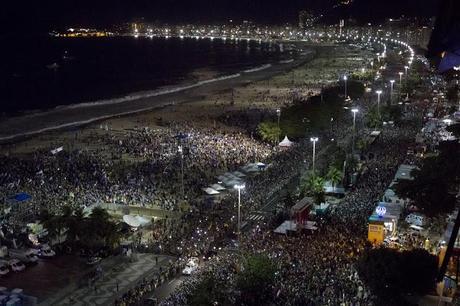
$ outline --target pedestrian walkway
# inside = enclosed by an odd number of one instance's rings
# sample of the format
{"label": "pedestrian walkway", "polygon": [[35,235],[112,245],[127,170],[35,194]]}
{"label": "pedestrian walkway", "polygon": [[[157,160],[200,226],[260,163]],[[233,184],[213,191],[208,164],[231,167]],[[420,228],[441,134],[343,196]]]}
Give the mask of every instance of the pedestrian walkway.
{"label": "pedestrian walkway", "polygon": [[136,254],[137,260],[119,266],[121,270],[114,269],[106,274],[102,273],[102,277],[90,286],[85,286],[69,293],[66,297],[57,302],[44,301],[43,305],[73,305],[78,306],[101,305],[111,305],[119,295],[120,296],[146,277],[155,273],[160,273],[160,267],[166,268],[170,261],[174,261],[175,257],[166,256],[162,256],[151,254]]}

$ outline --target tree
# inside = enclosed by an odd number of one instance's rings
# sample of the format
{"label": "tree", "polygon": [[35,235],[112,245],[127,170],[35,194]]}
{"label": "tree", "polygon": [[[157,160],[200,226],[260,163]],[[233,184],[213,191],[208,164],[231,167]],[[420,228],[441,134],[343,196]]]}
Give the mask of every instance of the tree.
{"label": "tree", "polygon": [[238,273],[237,278],[237,288],[240,290],[242,299],[246,305],[263,305],[263,303],[272,299],[272,294],[271,287],[274,282],[275,278],[276,267],[275,266],[271,259],[264,255],[251,255],[245,259],[241,272]]}
{"label": "tree", "polygon": [[443,213],[449,212],[454,208],[455,202],[455,197],[449,193],[449,186],[446,181],[446,176],[441,173],[442,170],[435,158],[432,157],[425,160],[424,164],[420,170],[416,169],[411,172],[411,175],[415,178],[412,180],[397,180],[394,189],[399,198],[411,199],[422,212],[431,217]]}
{"label": "tree", "polygon": [[413,180],[398,180],[395,186],[395,192],[399,197],[413,200],[417,206],[428,216],[435,216],[442,213],[447,213],[453,210],[455,203],[454,189],[460,178],[460,157],[458,153],[460,150],[460,144],[455,141],[440,142],[438,156],[426,158],[421,168],[412,171]]}
{"label": "tree", "polygon": [[219,305],[230,305],[232,304],[229,299],[226,291],[228,284],[224,283],[220,280],[214,275],[208,272],[203,278],[188,297],[188,305],[193,306],[215,305],[216,302],[218,306]]}
{"label": "tree", "polygon": [[281,134],[281,130],[275,122],[261,122],[258,126],[257,130],[259,134],[262,138],[265,141],[276,144],[276,141],[279,140]]}
{"label": "tree", "polygon": [[325,197],[324,186],[325,182],[324,178],[323,178],[319,176],[314,173],[310,172],[310,173],[302,178],[301,185],[301,190],[303,195],[308,195],[312,196],[315,200],[315,204],[319,205],[325,201]]}
{"label": "tree", "polygon": [[370,128],[375,128],[380,126],[382,122],[381,115],[380,117],[376,107],[372,107],[369,111],[366,117],[366,125]]}
{"label": "tree", "polygon": [[65,231],[65,225],[64,220],[61,216],[50,213],[48,210],[45,210],[41,212],[40,216],[40,220],[43,225],[43,227],[47,230],[48,234],[48,237],[52,240],[57,240],[57,243],[61,243],[61,238]]}
{"label": "tree", "polygon": [[357,269],[361,278],[376,296],[378,305],[404,305],[408,304],[404,300],[405,295],[412,294],[425,295],[435,288],[438,262],[436,257],[421,249],[400,252],[394,249],[384,248],[370,249],[358,260]]}
{"label": "tree", "polygon": [[332,183],[334,189],[335,191],[336,184],[341,182],[343,177],[343,176],[342,172],[338,169],[334,167],[330,167],[328,172],[326,176],[328,180]]}
{"label": "tree", "polygon": [[447,131],[452,133],[457,139],[460,139],[460,124],[455,124],[448,126],[446,129]]}

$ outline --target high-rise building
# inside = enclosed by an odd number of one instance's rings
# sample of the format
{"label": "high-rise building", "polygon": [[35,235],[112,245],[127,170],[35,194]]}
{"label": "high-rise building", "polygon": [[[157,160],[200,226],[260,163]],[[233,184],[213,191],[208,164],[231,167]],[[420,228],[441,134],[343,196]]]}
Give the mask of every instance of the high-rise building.
{"label": "high-rise building", "polygon": [[305,10],[303,10],[299,12],[299,28],[302,29],[313,26],[313,24],[315,19],[313,14]]}

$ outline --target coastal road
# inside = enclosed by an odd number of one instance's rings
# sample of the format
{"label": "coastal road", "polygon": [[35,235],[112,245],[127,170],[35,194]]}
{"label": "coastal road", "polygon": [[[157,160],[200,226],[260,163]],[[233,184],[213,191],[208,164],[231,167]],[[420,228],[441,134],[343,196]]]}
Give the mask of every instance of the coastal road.
{"label": "coastal road", "polygon": [[284,73],[305,63],[313,59],[316,54],[317,47],[308,45],[299,44],[299,47],[313,52],[304,54],[300,53],[292,62],[286,63],[274,63],[266,69],[249,72],[243,72],[237,77],[208,83],[195,87],[179,91],[146,98],[141,98],[114,104],[97,103],[62,107],[43,112],[35,113],[16,117],[0,119],[0,143],[6,143],[15,141],[44,132],[60,129],[75,127],[118,116],[122,116],[146,111],[171,105],[175,105],[183,103],[203,100],[205,96],[233,88],[244,86],[250,83],[270,78],[276,75]]}

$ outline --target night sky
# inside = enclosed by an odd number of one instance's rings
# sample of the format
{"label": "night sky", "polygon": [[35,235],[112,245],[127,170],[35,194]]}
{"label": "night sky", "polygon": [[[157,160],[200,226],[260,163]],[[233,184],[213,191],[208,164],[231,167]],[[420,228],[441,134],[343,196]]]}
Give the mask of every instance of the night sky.
{"label": "night sky", "polygon": [[[286,22],[295,23],[299,9],[309,9],[318,12],[331,12],[330,9],[337,0],[165,0],[161,1],[153,0],[46,0],[39,1],[28,0],[3,2],[0,14],[3,23],[12,25],[6,31],[29,29],[35,31],[44,30],[71,25],[107,25],[124,21],[130,21],[143,17],[147,21],[174,22],[198,22],[205,23],[225,21],[229,19],[241,20],[245,19],[268,24],[280,24]],[[351,16],[364,21],[373,20],[384,17],[396,17],[402,14],[417,16],[427,16],[434,15],[437,11],[437,0],[355,0],[354,4],[348,9],[333,13]],[[1,31],[5,32],[4,26]]]}

